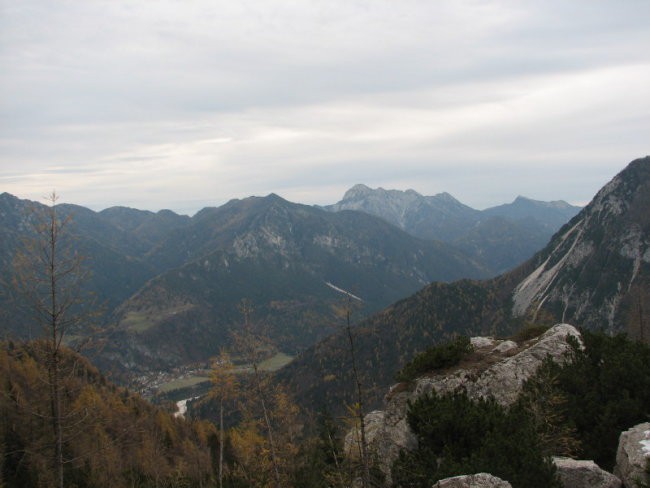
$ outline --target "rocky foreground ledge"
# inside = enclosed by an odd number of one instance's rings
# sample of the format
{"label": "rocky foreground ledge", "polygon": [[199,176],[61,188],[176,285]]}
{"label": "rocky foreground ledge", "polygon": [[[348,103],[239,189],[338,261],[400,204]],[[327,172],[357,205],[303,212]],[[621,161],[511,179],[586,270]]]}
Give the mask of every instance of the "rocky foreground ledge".
{"label": "rocky foreground ledge", "polygon": [[[384,410],[371,412],[365,416],[366,436],[370,450],[374,453],[389,485],[391,481],[391,466],[398,457],[400,450],[413,450],[417,448],[417,439],[407,424],[408,403],[434,391],[439,394],[463,391],[473,400],[492,397],[501,405],[508,406],[516,401],[526,381],[533,377],[547,357],[560,364],[569,361],[572,337],[582,346],[582,337],[576,328],[568,324],[557,324],[539,337],[520,342],[483,337],[475,337],[470,339],[475,351],[455,367],[425,375],[409,383],[400,383],[393,386],[386,396]],[[561,484],[566,488],[639,488],[650,482],[646,469],[650,460],[650,423],[643,423],[622,433],[619,444],[615,474],[603,470],[592,461],[553,457]],[[441,488],[484,488],[509,487],[509,483],[486,473],[460,476],[439,481],[435,486]],[[353,457],[358,443],[358,432],[353,430],[345,437],[345,449]]]}
{"label": "rocky foreground ledge", "polygon": [[[390,481],[390,468],[402,449],[411,450],[417,448],[417,439],[410,429],[406,420],[408,402],[434,391],[440,394],[465,391],[470,398],[475,400],[492,396],[499,403],[506,406],[515,402],[525,382],[534,375],[547,356],[559,363],[564,362],[571,347],[568,338],[573,337],[582,345],[582,339],[578,329],[568,324],[558,324],[536,338],[520,343],[508,340],[499,340],[489,337],[475,337],[470,340],[475,350],[470,359],[449,370],[419,378],[410,384],[402,383],[393,386],[385,398],[385,410],[371,412],[365,417],[366,435],[370,449],[376,454],[381,469]],[[353,430],[345,437],[345,450],[353,453],[358,435]]]}

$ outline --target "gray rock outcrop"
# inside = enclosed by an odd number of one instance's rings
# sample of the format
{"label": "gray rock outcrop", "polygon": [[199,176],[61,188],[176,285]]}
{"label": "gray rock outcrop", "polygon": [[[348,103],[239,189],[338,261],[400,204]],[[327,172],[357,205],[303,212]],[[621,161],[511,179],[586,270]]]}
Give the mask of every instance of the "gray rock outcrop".
{"label": "gray rock outcrop", "polygon": [[553,461],[557,469],[557,473],[561,483],[564,488],[620,488],[622,484],[620,479],[614,475],[601,469],[597,464],[589,460],[575,460],[570,458],[560,457],[554,457]]}
{"label": "gray rock outcrop", "polygon": [[620,435],[614,472],[622,481],[626,488],[636,488],[643,483],[650,484],[650,476],[646,471],[650,458],[650,423],[645,423],[634,426]]}
{"label": "gray rock outcrop", "polygon": [[[407,403],[433,391],[442,394],[464,390],[472,400],[492,396],[499,403],[505,406],[513,403],[521,391],[525,381],[532,377],[547,356],[560,363],[564,362],[571,347],[568,341],[568,337],[574,337],[581,343],[582,339],[576,328],[568,324],[557,324],[540,336],[520,344],[509,341],[501,341],[490,338],[471,338],[474,349],[472,360],[461,364],[454,370],[422,377],[416,380],[413,387],[402,383],[392,387],[386,397],[384,411],[375,411],[366,416],[365,421],[368,426],[366,436],[370,449],[378,457],[380,468],[391,483],[390,469],[402,449],[411,450],[417,448],[417,439],[407,424]],[[347,453],[354,446],[357,433],[353,431],[346,436],[345,443]]]}
{"label": "gray rock outcrop", "polygon": [[434,484],[432,488],[512,488],[510,483],[492,475],[487,473],[479,473],[472,475],[466,475],[443,479]]}

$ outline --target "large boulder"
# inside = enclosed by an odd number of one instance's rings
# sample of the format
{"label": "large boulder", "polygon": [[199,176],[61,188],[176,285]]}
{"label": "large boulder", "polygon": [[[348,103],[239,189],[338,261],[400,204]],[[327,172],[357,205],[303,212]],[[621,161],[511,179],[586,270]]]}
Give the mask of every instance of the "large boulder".
{"label": "large boulder", "polygon": [[648,464],[650,461],[650,423],[644,423],[635,426],[620,435],[614,472],[622,481],[625,487],[630,488],[636,488],[642,486],[642,483],[650,484],[650,476],[647,472]]}
{"label": "large boulder", "polygon": [[561,483],[564,488],[620,488],[622,484],[620,479],[614,475],[601,469],[597,464],[589,460],[575,460],[570,458],[560,457],[554,457],[553,461],[557,469],[557,473]]}
{"label": "large boulder", "polygon": [[[571,348],[568,338],[573,336],[581,345],[582,341],[580,334],[576,328],[568,324],[557,324],[539,337],[518,344],[511,341],[501,341],[490,338],[471,338],[474,349],[472,360],[462,364],[456,368],[443,374],[432,374],[419,378],[412,384],[401,383],[392,387],[385,399],[385,409],[367,414],[365,423],[372,428],[366,429],[366,438],[371,451],[377,456],[380,468],[390,484],[391,478],[390,469],[402,449],[411,450],[417,448],[417,440],[407,424],[407,414],[408,402],[433,391],[441,394],[459,391],[465,391],[471,399],[493,397],[499,403],[505,406],[512,404],[517,398],[526,380],[532,377],[545,359],[549,357],[560,364],[566,361],[567,354]],[[345,443],[348,448],[356,444],[354,440],[358,433],[353,430],[347,434]]]}
{"label": "large boulder", "polygon": [[434,484],[432,488],[512,488],[510,483],[492,475],[487,473],[479,473],[472,475],[466,475],[443,479]]}

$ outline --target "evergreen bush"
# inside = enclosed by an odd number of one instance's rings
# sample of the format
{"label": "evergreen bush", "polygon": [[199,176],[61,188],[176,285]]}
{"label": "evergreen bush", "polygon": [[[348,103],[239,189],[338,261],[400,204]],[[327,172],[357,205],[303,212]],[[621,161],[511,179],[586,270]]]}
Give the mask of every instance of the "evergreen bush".
{"label": "evergreen bush", "polygon": [[451,342],[434,346],[417,355],[396,374],[396,381],[412,381],[422,374],[439,369],[447,368],[455,365],[474,350],[469,338],[465,336],[460,336]]}
{"label": "evergreen bush", "polygon": [[392,473],[395,487],[412,488],[429,488],[437,481],[448,477],[481,472],[488,472],[510,482],[513,487],[547,488],[560,486],[555,476],[555,468],[550,459],[544,456],[533,425],[524,409],[516,407],[506,409],[492,399],[471,401],[464,392],[440,396],[434,393],[420,398],[409,406],[408,423],[418,439],[418,448],[412,452],[402,452],[393,466]]}

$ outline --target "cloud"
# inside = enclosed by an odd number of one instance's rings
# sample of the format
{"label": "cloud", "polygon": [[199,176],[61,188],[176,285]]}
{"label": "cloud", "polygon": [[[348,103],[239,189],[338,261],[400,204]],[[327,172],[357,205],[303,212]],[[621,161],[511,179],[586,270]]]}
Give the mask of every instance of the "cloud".
{"label": "cloud", "polygon": [[189,212],[236,197],[275,192],[305,203],[332,203],[353,183],[414,189],[426,194],[447,190],[470,205],[495,205],[521,193],[535,198],[587,200],[629,160],[647,153],[647,135],[650,131],[650,64],[647,2],[476,1],[372,0],[317,2],[241,1],[86,2],[3,1],[0,24],[0,180],[4,190],[34,199],[53,186],[65,199],[99,208],[117,203],[152,209],[167,207]]}

